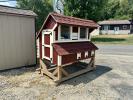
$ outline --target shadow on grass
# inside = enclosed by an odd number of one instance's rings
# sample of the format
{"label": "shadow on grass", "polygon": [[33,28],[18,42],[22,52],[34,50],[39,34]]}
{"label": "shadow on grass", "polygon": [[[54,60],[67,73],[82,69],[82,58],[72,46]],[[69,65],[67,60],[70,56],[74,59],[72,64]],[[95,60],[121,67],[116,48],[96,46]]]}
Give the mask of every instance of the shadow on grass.
{"label": "shadow on grass", "polygon": [[92,71],[86,73],[73,78],[66,81],[62,82],[62,86],[63,85],[67,84],[75,86],[82,83],[85,84],[86,84],[94,80],[104,74],[112,70],[113,69],[107,66],[105,66],[97,65],[96,68],[97,66],[96,70]]}
{"label": "shadow on grass", "polygon": [[[126,41],[126,39],[120,38],[100,38],[96,37],[91,39],[93,40],[91,41],[96,42],[119,42]],[[115,37],[115,36],[114,35],[114,37]]]}

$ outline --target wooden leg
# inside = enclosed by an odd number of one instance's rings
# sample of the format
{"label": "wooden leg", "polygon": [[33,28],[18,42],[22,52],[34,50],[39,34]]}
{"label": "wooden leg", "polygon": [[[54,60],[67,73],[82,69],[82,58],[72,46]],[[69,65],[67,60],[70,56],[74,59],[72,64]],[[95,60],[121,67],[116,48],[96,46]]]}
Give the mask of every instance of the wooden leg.
{"label": "wooden leg", "polygon": [[43,76],[44,74],[50,77],[55,80],[57,80],[57,77],[54,76],[53,73],[49,72],[46,65],[44,65],[46,64],[42,62],[44,61],[40,60],[41,75]]}
{"label": "wooden leg", "polygon": [[61,66],[59,66],[57,67],[58,71],[58,79],[59,81],[62,77],[62,75]]}
{"label": "wooden leg", "polygon": [[93,61],[92,66],[94,70],[96,69],[95,62],[95,52],[94,50]]}
{"label": "wooden leg", "polygon": [[70,75],[67,73],[69,72],[66,72],[61,66],[62,73],[66,76]]}

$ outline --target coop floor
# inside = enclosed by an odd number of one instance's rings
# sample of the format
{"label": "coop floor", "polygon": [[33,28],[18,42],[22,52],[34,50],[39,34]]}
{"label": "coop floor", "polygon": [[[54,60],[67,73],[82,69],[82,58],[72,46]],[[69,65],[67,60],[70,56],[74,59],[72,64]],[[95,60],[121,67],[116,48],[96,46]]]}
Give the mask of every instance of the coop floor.
{"label": "coop floor", "polygon": [[97,68],[95,71],[87,72],[87,73],[74,78],[64,82],[58,86],[55,86],[54,82],[48,77],[46,76],[41,77],[38,73],[35,72],[36,67],[35,69],[34,67],[30,68],[26,68],[16,69],[4,72],[0,72],[0,100],[52,100],[132,100],[133,96],[133,56],[129,55],[123,55],[101,54],[97,54],[96,61]]}

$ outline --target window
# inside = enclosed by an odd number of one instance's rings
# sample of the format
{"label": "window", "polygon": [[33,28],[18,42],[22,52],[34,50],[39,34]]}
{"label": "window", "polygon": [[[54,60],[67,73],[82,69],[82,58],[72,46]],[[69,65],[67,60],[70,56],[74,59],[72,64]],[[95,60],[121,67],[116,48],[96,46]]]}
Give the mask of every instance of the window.
{"label": "window", "polygon": [[123,25],[123,30],[126,30],[127,29],[127,25]]}
{"label": "window", "polygon": [[104,30],[107,30],[105,31],[109,30],[109,26],[108,25],[104,25]]}
{"label": "window", "polygon": [[73,27],[73,33],[78,33],[78,27]]}
{"label": "window", "polygon": [[87,34],[86,29],[87,28],[80,28],[80,37],[81,39],[85,39],[87,36],[86,32]]}
{"label": "window", "polygon": [[78,27],[73,27],[72,30],[72,40],[78,40]]}
{"label": "window", "polygon": [[70,39],[70,27],[65,25],[62,25],[61,28],[61,39]]}

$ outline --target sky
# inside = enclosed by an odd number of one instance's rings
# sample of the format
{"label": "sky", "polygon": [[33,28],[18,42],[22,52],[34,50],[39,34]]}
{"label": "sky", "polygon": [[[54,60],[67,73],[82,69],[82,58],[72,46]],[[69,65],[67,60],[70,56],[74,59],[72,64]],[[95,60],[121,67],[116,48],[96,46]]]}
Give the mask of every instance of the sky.
{"label": "sky", "polygon": [[[16,6],[16,1],[10,1],[10,0],[8,2],[0,2],[0,5],[11,6],[11,7],[15,7]],[[4,1],[4,0],[0,0],[0,1]],[[5,1],[6,1],[6,0]]]}

